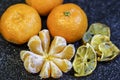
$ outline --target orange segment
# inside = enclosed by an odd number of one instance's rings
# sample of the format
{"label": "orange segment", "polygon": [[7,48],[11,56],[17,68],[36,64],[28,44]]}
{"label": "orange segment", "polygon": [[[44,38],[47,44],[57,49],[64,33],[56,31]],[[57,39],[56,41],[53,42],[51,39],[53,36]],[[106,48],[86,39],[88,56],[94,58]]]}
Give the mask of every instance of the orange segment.
{"label": "orange segment", "polygon": [[56,78],[60,78],[58,77],[62,76],[62,72],[61,71],[57,66],[58,65],[54,64],[51,60],[50,62],[51,70],[51,77]]}
{"label": "orange segment", "polygon": [[38,54],[43,55],[43,52],[42,43],[39,37],[38,36],[34,36],[31,38],[30,39],[28,43],[28,46],[31,51]]}
{"label": "orange segment", "polygon": [[63,37],[57,36],[56,36],[52,42],[50,48],[49,54],[52,55],[60,52],[64,49],[66,45],[66,41]]}
{"label": "orange segment", "polygon": [[39,76],[42,78],[49,78],[50,76],[50,70],[51,72],[50,67],[50,61],[45,61],[42,68]]}
{"label": "orange segment", "polygon": [[71,44],[69,44],[69,45],[65,47],[63,51],[57,54],[54,54],[55,57],[63,59],[68,59],[69,60],[74,56],[75,52],[75,47]]}
{"label": "orange segment", "polygon": [[48,53],[50,42],[50,35],[48,30],[43,30],[39,32],[39,36],[42,42],[43,51],[47,53]]}
{"label": "orange segment", "polygon": [[24,60],[31,54],[27,54],[30,52],[28,50],[28,53],[25,52],[27,51],[23,50],[20,52],[20,57],[22,61],[26,61]]}
{"label": "orange segment", "polygon": [[64,72],[68,72],[72,67],[72,66],[71,62],[65,59],[62,59],[54,58],[53,61],[60,69],[61,70]]}
{"label": "orange segment", "polygon": [[[31,73],[38,73],[40,70],[42,66],[44,60],[42,56],[37,55],[29,51],[25,51],[23,52],[25,53],[21,52],[21,56],[22,54],[23,56],[20,57],[24,59],[24,64],[26,70]],[[26,56],[27,54],[27,58]],[[23,54],[24,54],[25,55],[23,55]],[[29,54],[29,55],[28,56],[28,54]],[[25,57],[26,58],[24,58],[24,57]]]}

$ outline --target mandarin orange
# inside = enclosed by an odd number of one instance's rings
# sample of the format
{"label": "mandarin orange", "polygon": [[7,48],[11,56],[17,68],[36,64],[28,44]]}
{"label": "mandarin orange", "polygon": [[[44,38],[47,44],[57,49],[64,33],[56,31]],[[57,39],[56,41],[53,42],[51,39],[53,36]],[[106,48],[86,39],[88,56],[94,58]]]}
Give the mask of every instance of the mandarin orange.
{"label": "mandarin orange", "polygon": [[38,11],[40,15],[44,16],[48,15],[49,12],[55,7],[63,3],[63,0],[26,0],[26,3],[34,8]]}
{"label": "mandarin orange", "polygon": [[81,39],[83,35],[86,31],[88,24],[88,22],[87,17],[85,13],[78,5],[72,3],[68,3],[66,4],[60,5],[53,9],[49,15],[48,16],[47,22],[47,26],[49,30],[53,37],[54,36],[60,36],[64,37],[67,41],[69,43],[74,42]]}
{"label": "mandarin orange", "polygon": [[31,37],[36,34],[38,34],[41,29],[41,19],[39,15],[35,9],[25,4],[16,4],[11,6],[3,13],[3,14],[1,18],[1,25],[0,27],[1,33],[6,40],[13,43],[18,44],[22,44],[28,41],[30,37]]}

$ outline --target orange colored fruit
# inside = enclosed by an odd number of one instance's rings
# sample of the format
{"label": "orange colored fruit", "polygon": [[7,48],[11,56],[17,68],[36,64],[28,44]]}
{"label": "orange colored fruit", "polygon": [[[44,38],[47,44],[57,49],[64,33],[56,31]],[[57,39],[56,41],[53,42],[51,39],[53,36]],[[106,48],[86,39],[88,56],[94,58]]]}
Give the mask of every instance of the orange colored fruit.
{"label": "orange colored fruit", "polygon": [[48,15],[49,12],[55,7],[63,3],[63,0],[26,0],[26,3],[34,8],[38,11],[40,15],[44,16]]}
{"label": "orange colored fruit", "polygon": [[83,35],[86,31],[88,24],[87,17],[85,13],[78,5],[72,3],[69,3],[65,4],[58,6],[52,10],[50,14],[48,16],[47,22],[47,26],[49,30],[53,37],[54,36],[60,36],[64,37],[67,41],[67,42],[71,43],[69,42],[74,42],[81,39]]}
{"label": "orange colored fruit", "polygon": [[[1,19],[0,21],[0,27],[1,25]],[[0,32],[1,34],[1,30],[0,28]]]}
{"label": "orange colored fruit", "polygon": [[41,19],[39,15],[35,9],[25,4],[15,4],[17,5],[13,5],[8,8],[3,14],[1,18],[1,25],[0,30],[1,28],[1,33],[6,40],[13,43],[18,44],[22,44],[28,41],[30,37],[31,37],[36,34],[38,34],[41,29]]}

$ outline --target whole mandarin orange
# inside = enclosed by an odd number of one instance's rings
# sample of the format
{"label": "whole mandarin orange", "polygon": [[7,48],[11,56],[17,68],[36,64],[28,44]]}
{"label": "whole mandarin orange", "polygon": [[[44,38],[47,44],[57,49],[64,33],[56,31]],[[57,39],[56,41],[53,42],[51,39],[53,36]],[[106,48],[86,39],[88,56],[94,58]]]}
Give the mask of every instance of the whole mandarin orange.
{"label": "whole mandarin orange", "polygon": [[47,22],[47,26],[49,30],[53,37],[54,36],[60,36],[64,37],[67,41],[69,43],[77,41],[81,39],[84,33],[85,33],[88,26],[88,22],[87,17],[85,13],[78,5],[72,3],[68,3],[66,4],[65,4],[58,6],[52,10],[50,14],[48,15]]}
{"label": "whole mandarin orange", "polygon": [[22,44],[28,41],[30,37],[31,37],[36,34],[38,34],[41,29],[41,19],[37,11],[33,8],[25,4],[16,4],[11,6],[3,13],[3,14],[1,18],[1,25],[0,27],[1,33],[6,40],[13,43],[18,44]]}
{"label": "whole mandarin orange", "polygon": [[[1,25],[1,19],[0,21],[0,27]],[[0,28],[0,32],[1,34],[1,30]]]}
{"label": "whole mandarin orange", "polygon": [[49,12],[55,7],[63,3],[63,0],[26,0],[26,3],[36,9],[38,10],[36,11],[38,11],[40,15],[44,16],[48,15]]}

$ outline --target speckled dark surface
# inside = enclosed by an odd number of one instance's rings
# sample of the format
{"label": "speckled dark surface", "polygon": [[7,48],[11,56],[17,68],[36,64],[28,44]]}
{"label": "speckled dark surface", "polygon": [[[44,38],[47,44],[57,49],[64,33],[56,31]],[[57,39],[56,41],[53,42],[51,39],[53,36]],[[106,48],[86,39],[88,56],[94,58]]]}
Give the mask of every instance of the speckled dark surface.
{"label": "speckled dark surface", "polygon": [[[111,39],[116,46],[120,49],[120,0],[65,0],[64,3],[68,3],[69,2],[77,4],[83,8],[86,13],[88,17],[89,23],[89,25],[95,22],[101,22],[108,25],[110,27],[111,31]],[[40,76],[39,78],[38,74],[34,74],[34,75],[29,73],[25,70],[23,66],[23,62],[20,60],[19,51],[23,49],[27,49],[27,48],[26,44],[20,46],[12,44],[4,40],[2,36],[0,34],[0,80],[40,80]],[[97,67],[94,72],[90,75],[86,77],[76,78],[73,75],[73,70],[69,71],[69,72],[64,74],[59,80],[120,80],[120,55],[113,60],[109,62],[99,62]],[[9,6],[16,3],[24,3],[24,0],[0,0],[0,17],[2,14],[8,6]],[[45,26],[46,21],[46,17],[42,17],[43,22],[42,22],[44,27],[42,28],[46,28],[46,24]],[[78,45],[79,47],[81,43],[80,41],[79,41],[75,43],[74,44],[77,50]],[[51,78],[47,80],[54,80]]]}

